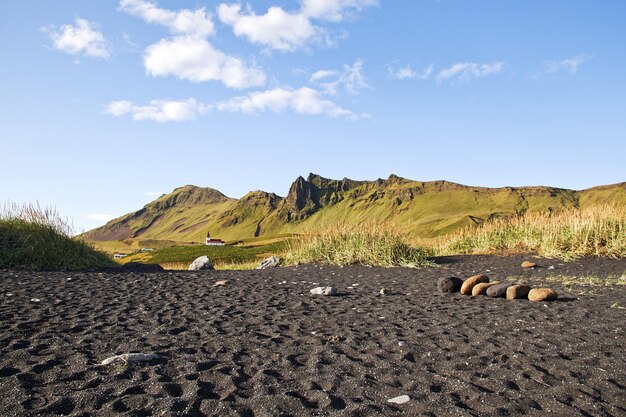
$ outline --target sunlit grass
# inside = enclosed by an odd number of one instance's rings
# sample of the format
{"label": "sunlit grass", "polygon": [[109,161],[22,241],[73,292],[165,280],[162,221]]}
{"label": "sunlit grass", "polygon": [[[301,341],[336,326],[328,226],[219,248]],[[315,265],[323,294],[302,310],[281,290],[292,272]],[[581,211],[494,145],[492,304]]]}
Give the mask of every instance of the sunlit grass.
{"label": "sunlit grass", "polygon": [[117,265],[104,254],[97,251],[86,242],[78,238],[73,238],[74,231],[70,223],[61,217],[56,209],[32,204],[19,205],[15,204],[6,204],[0,212],[0,268],[39,270],[74,270],[93,269]]}
{"label": "sunlit grass", "polygon": [[618,258],[626,257],[626,207],[603,205],[581,209],[567,209],[552,213],[529,213],[524,216],[507,219],[497,219],[487,222],[477,227],[469,227],[441,239],[436,250],[441,254],[464,254],[534,252],[541,256],[572,260],[587,256]]}
{"label": "sunlit grass", "polygon": [[428,251],[408,244],[403,233],[396,229],[385,225],[375,224],[350,225],[345,224],[340,226],[319,230],[311,230],[289,241],[285,255],[287,264],[304,263],[323,263],[341,266],[355,264],[390,267],[398,266],[411,267],[417,267],[431,264],[427,261]]}

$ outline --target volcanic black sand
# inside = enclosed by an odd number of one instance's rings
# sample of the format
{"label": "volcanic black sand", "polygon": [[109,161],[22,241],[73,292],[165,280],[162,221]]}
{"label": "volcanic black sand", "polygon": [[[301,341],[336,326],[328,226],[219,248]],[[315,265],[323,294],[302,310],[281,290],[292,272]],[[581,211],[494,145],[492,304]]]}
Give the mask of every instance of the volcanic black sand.
{"label": "volcanic black sand", "polygon": [[[104,416],[122,415],[239,416],[376,415],[470,416],[499,415],[626,416],[626,376],[625,323],[626,285],[579,288],[550,283],[559,293],[559,301],[536,303],[437,293],[437,278],[455,275],[463,278],[482,272],[497,280],[515,274],[539,281],[550,274],[620,276],[626,272],[626,260],[587,260],[571,263],[539,259],[540,268],[524,272],[519,266],[523,257],[478,257],[440,258],[441,267],[420,269],[349,267],[344,268],[308,265],[261,271],[130,273],[58,273],[0,272],[0,416],[42,416],[49,415]],[[151,362],[98,365],[106,357],[129,352],[156,353],[163,358]],[[334,285],[340,293],[334,297],[309,295],[309,290],[319,285]],[[399,406],[386,400],[406,393],[412,400]],[[382,287],[389,289],[389,295],[379,296]],[[219,280],[228,280],[224,285],[213,286]]]}

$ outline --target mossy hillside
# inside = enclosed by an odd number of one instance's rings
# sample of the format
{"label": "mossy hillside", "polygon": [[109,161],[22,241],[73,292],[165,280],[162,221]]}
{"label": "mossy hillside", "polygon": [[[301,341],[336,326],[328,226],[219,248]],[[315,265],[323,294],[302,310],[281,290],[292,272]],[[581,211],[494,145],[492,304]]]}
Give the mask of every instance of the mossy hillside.
{"label": "mossy hillside", "polygon": [[491,219],[513,217],[529,213],[551,212],[571,208],[581,208],[609,202],[615,205],[626,205],[626,184],[619,184],[577,191],[546,187],[516,187],[494,188],[470,187],[445,181],[423,182],[413,181],[393,176],[386,180],[366,181],[330,180],[311,174],[307,180],[300,178],[292,185],[289,195],[284,198],[260,191],[251,192],[239,200],[231,199],[215,190],[189,186],[178,188],[173,193],[161,197],[137,212],[124,216],[86,234],[90,240],[102,241],[150,239],[186,243],[202,243],[208,229],[214,237],[232,241],[261,236],[272,236],[295,233],[316,228],[321,229],[340,224],[358,224],[364,221],[391,224],[400,227],[415,239],[432,238],[454,232],[465,227],[477,225]]}

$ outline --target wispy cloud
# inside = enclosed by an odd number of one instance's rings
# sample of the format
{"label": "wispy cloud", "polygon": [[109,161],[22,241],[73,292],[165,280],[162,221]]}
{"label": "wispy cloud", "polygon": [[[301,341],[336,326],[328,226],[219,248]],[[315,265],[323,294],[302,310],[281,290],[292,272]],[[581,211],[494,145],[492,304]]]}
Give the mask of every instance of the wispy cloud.
{"label": "wispy cloud", "polygon": [[355,95],[361,90],[370,88],[366,81],[364,74],[364,63],[362,59],[357,59],[353,65],[345,64],[341,70],[319,70],[312,74],[310,78],[310,82],[322,87],[325,93],[335,95],[341,90],[351,95]]}
{"label": "wispy cloud", "polygon": [[94,220],[105,223],[116,218],[117,216],[112,215],[103,213],[91,213],[84,216],[89,219]]}
{"label": "wispy cloud", "polygon": [[258,92],[254,92],[244,96],[237,97],[217,103],[216,108],[221,111],[236,112],[251,114],[270,112],[279,113],[290,110],[297,114],[316,115],[325,115],[332,118],[344,118],[348,120],[356,120],[368,117],[366,114],[358,115],[349,110],[344,109],[335,103],[323,97],[319,91],[308,87],[303,87],[295,90],[290,88],[279,88]]}
{"label": "wispy cloud", "polygon": [[430,78],[434,70],[434,65],[430,65],[419,70],[414,70],[410,65],[402,66],[398,67],[392,64],[387,65],[387,70],[390,78],[400,80],[413,79],[417,79],[426,80]]}
{"label": "wispy cloud", "polygon": [[309,87],[303,87],[296,89],[289,87],[280,87],[273,89],[258,91],[224,100],[211,104],[201,103],[192,98],[181,100],[153,100],[145,105],[138,105],[130,101],[124,100],[114,101],[105,106],[104,113],[117,117],[129,116],[136,121],[179,122],[192,120],[203,114],[214,111],[249,114],[257,114],[269,112],[278,113],[289,111],[294,113],[314,116],[319,115],[324,115],[331,118],[343,118],[347,120],[355,120],[369,118],[368,114],[357,114],[342,107],[324,96],[325,93]]}
{"label": "wispy cloud", "polygon": [[74,25],[70,24],[63,25],[59,28],[52,26],[40,29],[49,35],[54,49],[73,55],[83,55],[96,58],[107,59],[111,56],[111,48],[109,43],[105,38],[103,34],[97,30],[98,26],[96,23],[77,17]]}
{"label": "wispy cloud", "polygon": [[568,72],[574,74],[578,72],[580,66],[585,62],[591,59],[594,56],[587,54],[581,54],[568,58],[560,60],[556,60],[546,61],[544,65],[545,67],[545,73],[554,74],[563,71]]}
{"label": "wispy cloud", "polygon": [[246,63],[241,59],[227,54],[215,48],[206,38],[214,34],[215,28],[210,14],[203,7],[194,10],[184,9],[174,11],[158,7],[155,1],[147,0],[120,0],[119,10],[138,17],[148,23],[165,26],[173,36],[165,38],[149,46],[144,53],[144,67],[149,75],[157,77],[173,77],[194,82],[218,81],[230,88],[239,89],[263,86],[266,80],[266,73],[253,63]]}
{"label": "wispy cloud", "polygon": [[443,69],[436,75],[435,80],[439,83],[446,82],[455,83],[466,82],[475,79],[496,75],[502,72],[505,67],[505,63],[500,61],[494,61],[496,62],[487,63],[463,62],[454,64],[447,68]]}
{"label": "wispy cloud", "polygon": [[364,8],[378,4],[378,0],[302,0],[300,9],[289,12],[278,6],[269,7],[266,13],[259,15],[249,5],[244,12],[240,3],[229,4],[223,3],[218,6],[217,11],[219,17],[222,22],[232,27],[236,36],[245,38],[250,42],[281,51],[292,51],[303,47],[313,40],[324,34],[324,30],[315,24],[314,21],[339,22]]}
{"label": "wispy cloud", "polygon": [[178,122],[191,120],[195,119],[198,115],[208,111],[210,107],[198,102],[194,99],[187,99],[185,100],[152,100],[146,105],[137,105],[127,100],[114,101],[108,104],[104,109],[104,113],[117,117],[129,115],[136,121],[142,121],[147,120],[159,122]]}

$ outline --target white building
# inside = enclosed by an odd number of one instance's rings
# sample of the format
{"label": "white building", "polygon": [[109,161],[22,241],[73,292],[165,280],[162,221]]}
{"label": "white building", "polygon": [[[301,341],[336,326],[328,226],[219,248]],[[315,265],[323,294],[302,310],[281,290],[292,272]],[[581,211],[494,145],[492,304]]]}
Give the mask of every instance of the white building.
{"label": "white building", "polygon": [[210,237],[210,233],[207,232],[206,241],[206,245],[209,246],[224,246],[225,244],[225,242],[223,240],[219,239],[214,239]]}

